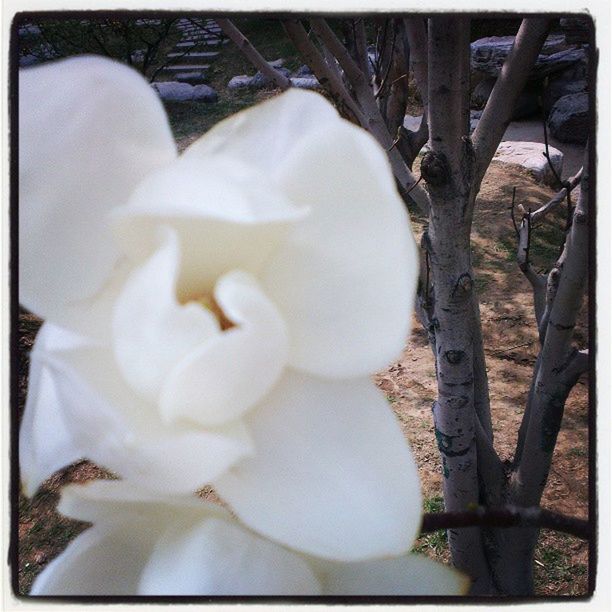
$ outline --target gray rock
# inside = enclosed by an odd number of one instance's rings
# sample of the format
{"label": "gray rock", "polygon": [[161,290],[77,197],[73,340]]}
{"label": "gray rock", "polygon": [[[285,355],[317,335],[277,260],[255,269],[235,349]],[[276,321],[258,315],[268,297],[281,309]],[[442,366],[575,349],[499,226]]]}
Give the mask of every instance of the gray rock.
{"label": "gray rock", "polygon": [[587,92],[564,95],[556,102],[552,108],[548,118],[548,126],[553,136],[562,142],[569,142],[583,144],[586,142],[589,133],[588,110],[589,102]]}
{"label": "gray rock", "polygon": [[319,82],[315,77],[311,76],[312,77],[291,77],[290,80],[293,86],[298,88],[305,89],[315,89],[320,86]]}
{"label": "gray rock", "polygon": [[231,78],[227,85],[228,89],[233,90],[243,89],[244,88],[249,87],[252,77],[245,75],[238,75]]}
{"label": "gray rock", "polygon": [[[512,141],[505,141],[500,144],[492,160],[506,163],[518,165],[528,170],[537,181],[550,185],[554,185],[556,180],[555,176],[543,154],[545,150],[544,144],[532,142]],[[563,153],[554,147],[549,146],[549,153],[552,164],[556,172],[560,177],[563,167]]]}
{"label": "gray rock", "polygon": [[308,65],[303,65],[295,71],[293,76],[297,78],[305,77],[309,77],[313,75],[312,71]]}
{"label": "gray rock", "polygon": [[579,65],[578,69],[582,71],[582,78],[586,77],[587,57],[587,51],[583,48],[577,49],[570,49],[562,51],[546,56],[539,56],[531,75],[539,78],[564,71],[573,66]]}
{"label": "gray rock", "polygon": [[585,92],[587,91],[587,81],[584,79],[579,80],[567,79],[562,77],[549,80],[543,91],[542,99],[543,107],[548,114],[556,102],[563,96]]}
{"label": "gray rock", "polygon": [[[252,78],[250,83],[248,86],[254,89],[260,89],[273,86],[273,80],[260,72],[257,72]],[[272,63],[269,64],[286,77],[290,77],[290,71],[287,69],[280,66],[272,66]]]}
{"label": "gray rock", "polygon": [[205,84],[200,84],[193,87],[193,100],[202,102],[213,103],[218,101],[218,95],[216,91],[211,87]]}
{"label": "gray rock", "polygon": [[[514,43],[514,36],[505,36],[501,37],[489,37],[480,39],[471,43],[471,71],[493,77],[497,77],[505,60],[509,53]],[[545,42],[542,51],[542,57],[561,51],[565,46],[565,37],[562,35],[550,35]]]}
{"label": "gray rock", "polygon": [[164,101],[188,101],[211,102],[216,102],[218,98],[217,93],[210,87],[206,85],[201,85],[193,86],[188,83],[173,81],[154,83],[153,87]]}

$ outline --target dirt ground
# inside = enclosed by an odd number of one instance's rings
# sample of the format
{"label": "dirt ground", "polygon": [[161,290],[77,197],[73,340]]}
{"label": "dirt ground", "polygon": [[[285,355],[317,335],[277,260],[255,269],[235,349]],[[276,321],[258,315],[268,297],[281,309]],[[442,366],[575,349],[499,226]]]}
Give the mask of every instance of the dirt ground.
{"label": "dirt ground", "polygon": [[[496,447],[503,460],[512,458],[538,346],[535,328],[530,287],[514,263],[514,237],[508,210],[513,186],[518,186],[517,199],[527,208],[545,202],[553,194],[549,189],[536,184],[520,169],[493,163],[483,183],[474,225],[473,254],[479,292],[490,385]],[[436,392],[433,358],[424,332],[416,322],[402,358],[376,377],[376,382],[386,394],[413,449],[420,471],[426,511],[442,510],[440,462],[434,440],[431,406]],[[59,489],[65,484],[109,475],[84,461],[52,477],[31,500],[19,497],[18,591],[26,595],[34,578],[86,525],[62,518],[55,511]],[[584,518],[588,515],[588,390],[586,376],[575,388],[568,400],[550,477],[543,500],[543,507]],[[536,555],[537,592],[541,595],[578,595],[587,593],[588,544],[572,537],[543,531]],[[537,229],[533,244],[533,256],[536,266],[546,270],[558,252],[563,220],[561,215]],[[22,410],[27,384],[28,356],[39,322],[29,314],[22,312],[19,322],[20,366],[19,406]],[[448,560],[444,533],[439,532],[420,539],[414,548],[440,560]],[[586,316],[577,330],[578,340],[586,341]]]}

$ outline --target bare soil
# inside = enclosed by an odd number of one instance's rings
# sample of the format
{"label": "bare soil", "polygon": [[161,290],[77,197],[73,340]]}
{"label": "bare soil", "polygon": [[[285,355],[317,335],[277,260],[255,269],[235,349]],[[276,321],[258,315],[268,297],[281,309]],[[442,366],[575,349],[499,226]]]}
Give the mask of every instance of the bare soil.
{"label": "bare soil", "polygon": [[[477,277],[476,283],[481,299],[481,312],[487,357],[496,447],[503,460],[512,457],[538,347],[530,288],[514,261],[514,235],[508,211],[513,185],[518,187],[517,198],[526,208],[535,207],[549,199],[552,193],[548,188],[538,185],[521,169],[493,163],[483,184],[474,225],[473,254]],[[442,510],[440,461],[435,444],[431,408],[436,392],[433,358],[424,333],[416,321],[405,351],[400,360],[376,376],[376,383],[386,394],[413,449],[419,467],[426,511]],[[18,563],[19,593],[27,594],[34,578],[86,525],[60,517],[55,511],[59,490],[64,484],[110,476],[86,461],[69,467],[46,482],[31,500],[20,495],[18,512],[19,524]],[[583,518],[587,517],[589,500],[588,471],[588,384],[585,376],[575,388],[568,400],[550,477],[543,500],[544,507]],[[536,555],[537,593],[541,595],[578,595],[587,593],[588,544],[569,536],[543,531]],[[560,242],[563,213],[536,231],[533,246],[534,262],[544,270],[554,261]],[[19,321],[20,353],[19,412],[23,409],[27,383],[28,353],[40,323],[31,315],[22,311]],[[419,539],[415,548],[439,560],[449,561],[444,534],[439,532]],[[577,332],[581,343],[586,340],[586,320],[584,316]],[[419,231],[420,223],[415,219],[415,231]]]}

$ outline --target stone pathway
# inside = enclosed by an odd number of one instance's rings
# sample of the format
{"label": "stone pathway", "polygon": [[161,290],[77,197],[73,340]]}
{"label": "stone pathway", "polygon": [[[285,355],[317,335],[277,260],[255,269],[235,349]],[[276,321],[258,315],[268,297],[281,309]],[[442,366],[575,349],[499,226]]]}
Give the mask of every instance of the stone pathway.
{"label": "stone pathway", "polygon": [[167,56],[170,62],[159,74],[159,80],[177,81],[192,84],[200,84],[205,81],[210,64],[218,57],[221,45],[227,43],[228,39],[224,37],[219,27],[213,19],[205,19],[201,21],[203,27],[199,27],[195,21],[188,18],[180,18],[175,25],[181,34],[181,38],[176,44],[174,48]]}

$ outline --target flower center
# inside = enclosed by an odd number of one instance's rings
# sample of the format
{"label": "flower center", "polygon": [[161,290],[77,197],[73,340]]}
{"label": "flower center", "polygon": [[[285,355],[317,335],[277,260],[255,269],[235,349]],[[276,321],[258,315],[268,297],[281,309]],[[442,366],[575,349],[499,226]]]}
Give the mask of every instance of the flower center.
{"label": "flower center", "polygon": [[194,302],[199,304],[212,313],[216,318],[222,330],[223,331],[235,327],[235,324],[229,319],[226,316],[222,309],[211,294],[202,294],[186,300],[188,302]]}

